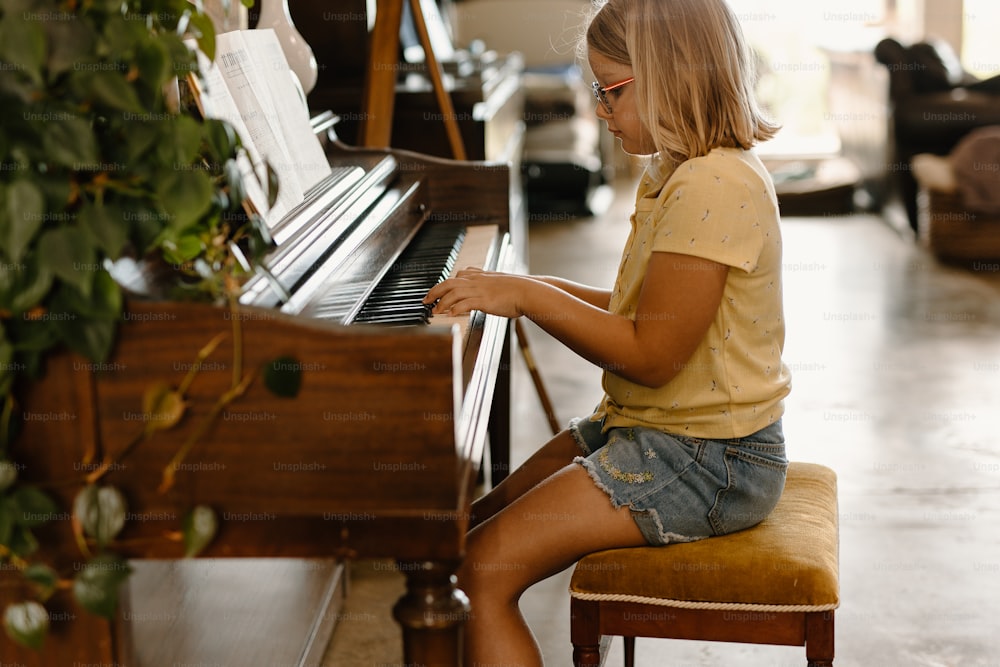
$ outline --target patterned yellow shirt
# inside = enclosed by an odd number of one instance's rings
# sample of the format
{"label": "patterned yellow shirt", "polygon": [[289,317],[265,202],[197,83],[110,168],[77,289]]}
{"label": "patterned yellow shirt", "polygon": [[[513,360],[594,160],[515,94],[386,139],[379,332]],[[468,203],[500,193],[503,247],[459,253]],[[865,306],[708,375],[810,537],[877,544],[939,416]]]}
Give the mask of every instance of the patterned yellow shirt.
{"label": "patterned yellow shirt", "polygon": [[778,420],[783,413],[783,399],[790,391],[790,374],[781,357],[784,335],[781,272],[782,249],[776,198],[771,180],[759,158],[753,152],[719,147],[708,154],[682,163],[664,182],[653,177],[654,170],[648,167],[638,189],[632,223],[608,310],[634,319],[640,291],[652,251],[671,252],[699,257],[730,266],[721,304],[705,337],[674,378],[659,388],[648,388],[606,371],[603,377],[605,396],[592,419],[606,418],[604,428],[640,426],[705,438],[725,439],[747,436]]}

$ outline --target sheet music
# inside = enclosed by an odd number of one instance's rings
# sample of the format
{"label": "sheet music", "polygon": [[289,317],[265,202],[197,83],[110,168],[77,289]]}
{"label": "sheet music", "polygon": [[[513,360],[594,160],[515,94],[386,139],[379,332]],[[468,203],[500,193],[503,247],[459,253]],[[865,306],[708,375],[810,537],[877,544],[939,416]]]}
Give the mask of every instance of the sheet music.
{"label": "sheet music", "polygon": [[187,44],[197,53],[202,79],[191,77],[191,83],[196,92],[196,100],[203,117],[224,120],[230,123],[235,131],[242,139],[247,152],[238,154],[237,160],[247,198],[255,211],[268,220],[269,208],[264,179],[258,179],[256,168],[263,170],[263,159],[253,143],[246,139],[251,135],[229,91],[220,71],[191,40]]}
{"label": "sheet music", "polygon": [[294,73],[290,69],[281,46],[273,29],[257,29],[241,32],[244,41],[253,55],[258,72],[262,73],[277,115],[281,132],[294,163],[293,167],[303,190],[306,191],[331,173],[331,168],[320,143],[311,126],[307,105]]}
{"label": "sheet music", "polygon": [[[247,130],[244,143],[253,143],[260,156],[267,160],[279,175],[278,197],[273,207],[267,213],[266,220],[270,226],[277,223],[285,213],[302,201],[304,190],[299,180],[295,163],[285,143],[281,125],[281,120],[268,92],[265,73],[260,71],[240,31],[217,35],[217,56],[215,65],[224,81]],[[262,163],[254,164],[264,183],[266,178]]]}

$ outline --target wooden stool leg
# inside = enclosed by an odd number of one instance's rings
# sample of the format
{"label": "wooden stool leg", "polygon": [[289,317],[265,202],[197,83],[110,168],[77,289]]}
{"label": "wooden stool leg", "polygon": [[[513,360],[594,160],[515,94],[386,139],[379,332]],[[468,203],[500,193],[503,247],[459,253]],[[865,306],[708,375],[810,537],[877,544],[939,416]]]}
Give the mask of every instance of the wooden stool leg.
{"label": "wooden stool leg", "polygon": [[571,621],[570,633],[573,646],[573,667],[600,667],[601,660],[600,653],[599,603],[571,598],[571,607],[570,611]]}
{"label": "wooden stool leg", "polygon": [[833,667],[834,653],[834,610],[823,612],[815,612],[806,614],[806,655],[809,667]]}
{"label": "wooden stool leg", "polygon": [[635,655],[635,645],[636,637],[623,637],[624,643],[624,663],[625,667],[634,667]]}

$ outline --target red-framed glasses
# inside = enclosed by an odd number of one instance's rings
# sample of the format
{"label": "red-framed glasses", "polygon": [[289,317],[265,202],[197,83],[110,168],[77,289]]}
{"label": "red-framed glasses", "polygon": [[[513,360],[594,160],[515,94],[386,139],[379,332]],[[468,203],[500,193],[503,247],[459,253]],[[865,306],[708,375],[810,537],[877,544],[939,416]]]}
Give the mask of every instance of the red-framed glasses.
{"label": "red-framed glasses", "polygon": [[606,86],[601,87],[599,82],[595,81],[592,84],[593,92],[596,98],[604,107],[609,114],[613,113],[612,107],[607,97],[607,93],[620,88],[634,81],[634,77],[630,77],[626,79]]}

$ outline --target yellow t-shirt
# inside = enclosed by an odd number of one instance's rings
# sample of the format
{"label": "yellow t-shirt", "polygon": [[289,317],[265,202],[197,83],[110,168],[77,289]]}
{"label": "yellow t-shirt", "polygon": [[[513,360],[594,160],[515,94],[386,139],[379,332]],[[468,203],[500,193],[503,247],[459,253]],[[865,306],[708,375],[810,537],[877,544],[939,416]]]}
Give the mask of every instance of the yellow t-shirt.
{"label": "yellow t-shirt", "polygon": [[707,155],[683,162],[664,181],[653,178],[653,168],[647,168],[638,190],[632,224],[609,305],[609,311],[634,319],[640,291],[652,251],[692,255],[730,266],[720,306],[702,342],[672,380],[659,388],[648,388],[606,371],[603,376],[605,396],[592,419],[605,418],[604,428],[640,426],[705,438],[721,439],[747,436],[778,420],[783,413],[783,399],[790,391],[790,374],[781,357],[784,340],[781,268],[782,249],[777,204],[772,182],[759,158],[753,152],[729,148],[716,148]]}

